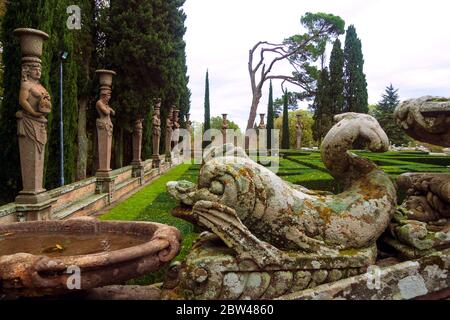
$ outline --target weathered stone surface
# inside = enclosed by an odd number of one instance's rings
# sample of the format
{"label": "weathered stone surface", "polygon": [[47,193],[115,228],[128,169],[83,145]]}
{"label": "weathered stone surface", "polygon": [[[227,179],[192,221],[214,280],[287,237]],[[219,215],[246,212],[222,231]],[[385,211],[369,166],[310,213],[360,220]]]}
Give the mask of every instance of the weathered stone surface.
{"label": "weathered stone surface", "polygon": [[[403,203],[398,209],[390,226],[390,232],[385,238],[385,242],[398,251],[404,256],[410,258],[417,258],[445,248],[450,247],[450,174],[444,173],[407,173],[398,177],[397,182],[398,187],[406,192],[406,197]],[[450,146],[450,99],[446,98],[426,96],[421,98],[405,101],[395,110],[395,116],[398,124],[412,137],[419,140],[439,145]]]}
{"label": "weathered stone surface", "polygon": [[437,145],[448,147],[450,146],[450,98],[440,97],[426,96],[416,99],[412,99],[405,101],[399,105],[395,111],[394,116],[398,125],[404,129],[407,134],[417,140]]}
{"label": "weathered stone surface", "polygon": [[148,286],[128,285],[111,285],[113,286],[108,286],[89,290],[84,299],[91,300],[159,300],[161,295],[161,290],[153,285]]}
{"label": "weathered stone surface", "polygon": [[[386,228],[395,210],[396,190],[387,174],[381,171],[370,161],[348,153],[355,143],[364,141],[370,150],[380,152],[388,149],[388,139],[375,119],[367,115],[349,113],[337,117],[338,122],[325,138],[322,147],[322,157],[332,175],[344,183],[347,189],[339,195],[324,194],[289,184],[267,169],[248,158],[242,150],[229,145],[213,148],[206,154],[197,185],[184,181],[167,183],[168,192],[182,203],[182,207],[175,210],[174,214],[211,231],[224,242],[216,245],[208,238],[193,249],[179,273],[178,282],[166,296],[176,295],[204,299],[215,298],[226,299],[247,298],[252,290],[245,291],[245,285],[250,274],[256,272],[255,279],[263,279],[259,274],[266,274],[272,279],[264,292],[254,293],[253,298],[269,299],[284,294],[292,288],[305,285],[312,286],[347,275],[360,273],[363,269],[375,261],[374,243]],[[196,268],[206,269],[209,279],[186,293],[186,288],[192,288],[195,283],[191,275]],[[306,285],[303,276],[297,286],[293,281],[297,271],[309,271],[311,280]],[[242,268],[241,261],[246,261],[246,274]]]}
{"label": "weathered stone surface", "polygon": [[371,272],[345,279],[329,284],[325,284],[312,289],[297,292],[279,297],[279,299],[288,300],[302,300],[306,299],[321,300],[400,300],[413,299],[428,295],[450,287],[450,276],[448,271],[450,267],[450,250],[444,250],[415,261],[409,261],[382,268],[376,269],[372,267]]}

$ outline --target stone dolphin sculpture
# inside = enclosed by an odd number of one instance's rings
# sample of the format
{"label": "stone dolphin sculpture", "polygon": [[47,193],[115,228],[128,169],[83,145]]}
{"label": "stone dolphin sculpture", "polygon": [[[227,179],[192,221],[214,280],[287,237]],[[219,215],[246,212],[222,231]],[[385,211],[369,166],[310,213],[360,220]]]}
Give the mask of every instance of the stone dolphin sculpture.
{"label": "stone dolphin sculpture", "polygon": [[[211,230],[223,240],[229,247],[238,248],[237,252],[253,252],[255,246],[264,247],[270,246],[284,252],[293,251],[316,253],[336,252],[340,250],[370,247],[387,227],[395,211],[396,205],[396,188],[387,174],[377,168],[373,162],[348,151],[363,144],[370,150],[376,152],[387,151],[389,144],[388,137],[374,118],[366,114],[346,113],[334,117],[337,122],[324,139],[321,148],[322,160],[334,178],[344,184],[344,191],[336,195],[323,192],[313,191],[286,182],[271,171],[248,158],[242,149],[236,148],[232,151],[238,156],[220,155],[221,148],[213,148],[208,154],[200,171],[198,185],[185,181],[167,183],[168,192],[181,202],[183,208],[181,217],[194,222]],[[232,145],[224,146],[233,149]]]}

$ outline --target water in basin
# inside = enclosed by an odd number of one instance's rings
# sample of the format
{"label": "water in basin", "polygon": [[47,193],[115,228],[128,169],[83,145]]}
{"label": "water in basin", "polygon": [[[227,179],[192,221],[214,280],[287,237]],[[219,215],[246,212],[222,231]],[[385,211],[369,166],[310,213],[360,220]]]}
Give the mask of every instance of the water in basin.
{"label": "water in basin", "polygon": [[97,234],[4,234],[0,234],[0,256],[5,255],[9,255],[19,253],[28,253],[36,255],[44,255],[50,257],[70,256],[92,254],[123,249],[142,244],[150,240],[149,238],[141,235],[109,233],[99,233]]}

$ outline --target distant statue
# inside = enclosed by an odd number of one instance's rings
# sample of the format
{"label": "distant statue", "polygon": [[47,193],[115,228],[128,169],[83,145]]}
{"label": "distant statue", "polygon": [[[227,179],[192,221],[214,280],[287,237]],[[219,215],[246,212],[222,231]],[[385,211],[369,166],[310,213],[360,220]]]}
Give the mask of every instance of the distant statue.
{"label": "distant statue", "polygon": [[152,153],[152,160],[153,158],[152,164],[153,168],[155,168],[159,167],[160,162],[159,153],[160,144],[161,130],[160,107],[161,109],[161,99],[158,99],[154,108],[154,111],[152,121],[152,144],[153,148]]}
{"label": "distant statue", "polygon": [[222,125],[221,129],[223,140],[223,144],[226,144],[227,142],[226,135],[226,131],[227,131],[229,127],[227,118],[227,114],[222,114]]}
{"label": "distant statue", "polygon": [[302,134],[303,125],[301,121],[301,116],[302,115],[298,114],[296,115],[297,119],[296,130],[296,149],[299,150],[301,149],[302,141]]}
{"label": "distant statue", "polygon": [[165,143],[165,157],[166,161],[170,161],[171,159],[171,145],[173,130],[173,123],[172,119],[173,115],[173,108],[171,108],[168,115],[167,116],[166,122]]}
{"label": "distant statue", "polygon": [[187,114],[186,115],[186,123],[185,121],[186,130],[188,130],[191,134],[192,128],[192,121],[190,119],[190,113],[189,113]]}

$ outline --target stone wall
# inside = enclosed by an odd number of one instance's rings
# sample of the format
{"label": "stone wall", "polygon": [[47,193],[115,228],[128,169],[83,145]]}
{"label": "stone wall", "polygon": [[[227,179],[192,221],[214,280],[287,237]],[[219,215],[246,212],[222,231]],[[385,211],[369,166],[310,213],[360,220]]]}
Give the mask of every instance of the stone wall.
{"label": "stone wall", "polygon": [[[149,183],[157,177],[164,173],[172,167],[178,165],[181,161],[174,161],[171,163],[161,161],[160,168],[152,168],[152,160],[150,159],[143,163],[144,171],[143,175],[135,175],[133,167],[129,166],[114,170],[110,173],[114,180],[114,188],[108,193],[99,193],[97,186],[97,177],[92,177],[48,191],[49,196],[52,200],[50,219],[54,220],[65,219],[72,217],[76,217],[90,215],[136,192],[142,187]],[[0,223],[9,223],[18,221],[17,211],[15,203],[10,203],[0,207]]]}

